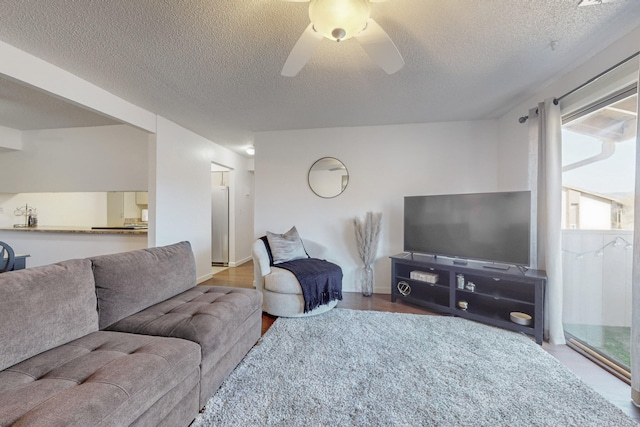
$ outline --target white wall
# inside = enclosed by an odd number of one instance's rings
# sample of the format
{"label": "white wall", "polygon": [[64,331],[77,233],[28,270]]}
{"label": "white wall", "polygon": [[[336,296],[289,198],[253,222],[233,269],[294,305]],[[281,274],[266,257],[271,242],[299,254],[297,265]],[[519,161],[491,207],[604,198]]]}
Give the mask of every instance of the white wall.
{"label": "white wall", "polygon": [[585,58],[583,64],[575,64],[569,71],[552,82],[544,89],[533,95],[527,100],[509,111],[499,119],[498,176],[499,189],[503,191],[528,189],[528,123],[520,124],[517,118],[528,115],[528,110],[535,107],[546,98],[559,97],[581,85],[611,67],[617,64],[640,50],[640,26],[616,42],[600,53],[596,53],[590,58]]}
{"label": "white wall", "polygon": [[[327,258],[341,266],[344,274],[343,289],[347,291],[358,291],[355,282],[355,274],[361,262],[358,256],[352,222],[355,216],[362,216],[368,211],[383,212],[383,225],[377,260],[374,267],[375,292],[390,293],[390,256],[403,251],[403,196],[411,195],[495,191],[497,186],[497,125],[495,121],[464,122],[303,130],[259,133],[255,134],[255,238],[259,237],[267,231],[282,233],[295,225],[303,238],[327,248]],[[336,198],[324,199],[317,196],[309,189],[307,182],[308,171],[312,164],[321,157],[336,157],[345,164],[349,173],[349,183],[344,193]]]}
{"label": "white wall", "polygon": [[0,152],[3,149],[17,150],[22,149],[22,136],[20,131],[6,127],[0,126]]}
{"label": "white wall", "polygon": [[126,125],[32,131],[22,131],[22,150],[0,150],[0,193],[51,192],[136,191],[147,190],[147,149],[148,133]]}
{"label": "white wall", "polygon": [[149,168],[150,246],[161,246],[185,240],[190,241],[195,255],[198,282],[211,277],[211,164],[213,160],[234,170],[235,174],[230,174],[230,205],[232,222],[230,228],[236,240],[241,242],[240,247],[230,247],[230,261],[250,257],[251,236],[246,238],[247,242],[242,242],[242,233],[252,234],[251,222],[247,222],[246,209],[252,207],[245,199],[246,184],[249,180],[248,160],[162,117],[157,118],[157,133],[150,143],[151,158]]}

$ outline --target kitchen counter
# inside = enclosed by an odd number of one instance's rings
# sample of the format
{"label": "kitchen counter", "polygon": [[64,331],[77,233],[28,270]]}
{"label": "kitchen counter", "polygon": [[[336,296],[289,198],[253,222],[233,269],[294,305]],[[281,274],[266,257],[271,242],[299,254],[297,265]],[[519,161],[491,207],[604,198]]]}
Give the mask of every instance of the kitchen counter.
{"label": "kitchen counter", "polygon": [[46,233],[63,233],[86,234],[105,234],[144,235],[148,235],[148,229],[107,229],[109,228],[101,229],[93,229],[89,227],[59,226],[37,226],[35,227],[18,227],[20,228],[8,227],[0,228],[0,231],[6,231]]}

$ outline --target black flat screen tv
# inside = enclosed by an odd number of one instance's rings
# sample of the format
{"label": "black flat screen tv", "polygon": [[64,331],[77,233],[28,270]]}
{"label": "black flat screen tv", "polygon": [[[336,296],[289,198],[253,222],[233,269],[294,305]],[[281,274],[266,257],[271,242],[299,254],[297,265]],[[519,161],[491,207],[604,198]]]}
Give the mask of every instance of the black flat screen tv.
{"label": "black flat screen tv", "polygon": [[530,254],[531,191],[518,192],[506,192],[417,196],[404,197],[404,251],[407,252],[508,264],[529,267]]}

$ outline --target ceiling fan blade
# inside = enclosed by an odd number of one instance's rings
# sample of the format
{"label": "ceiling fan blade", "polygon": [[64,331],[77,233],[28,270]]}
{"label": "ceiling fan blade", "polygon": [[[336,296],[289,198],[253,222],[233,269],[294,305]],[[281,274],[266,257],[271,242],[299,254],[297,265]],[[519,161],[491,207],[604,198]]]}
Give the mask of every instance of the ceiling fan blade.
{"label": "ceiling fan blade", "polygon": [[369,19],[367,26],[362,32],[355,36],[371,59],[375,62],[388,74],[393,74],[402,68],[405,63],[399,51],[391,39],[383,29],[373,19]]}
{"label": "ceiling fan blade", "polygon": [[589,6],[600,5],[606,3],[612,3],[620,0],[583,0],[577,5],[580,6]]}
{"label": "ceiling fan blade", "polygon": [[308,61],[322,40],[323,36],[318,32],[313,29],[313,23],[308,26],[291,51],[286,61],[282,70],[281,75],[288,77],[292,77],[296,76]]}

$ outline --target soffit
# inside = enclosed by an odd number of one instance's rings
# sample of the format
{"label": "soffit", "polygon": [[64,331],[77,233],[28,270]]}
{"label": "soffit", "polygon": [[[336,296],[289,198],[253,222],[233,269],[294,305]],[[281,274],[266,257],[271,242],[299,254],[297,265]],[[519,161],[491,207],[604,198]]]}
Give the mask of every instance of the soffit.
{"label": "soffit", "polygon": [[41,91],[10,80],[0,78],[0,126],[21,130],[33,130],[112,125],[121,123],[73,104],[65,100],[59,99]]}

